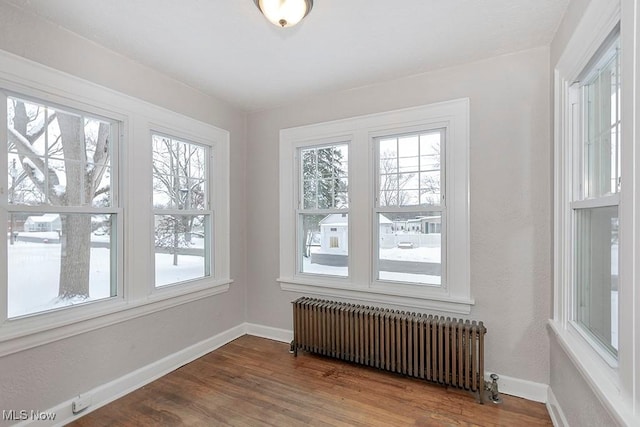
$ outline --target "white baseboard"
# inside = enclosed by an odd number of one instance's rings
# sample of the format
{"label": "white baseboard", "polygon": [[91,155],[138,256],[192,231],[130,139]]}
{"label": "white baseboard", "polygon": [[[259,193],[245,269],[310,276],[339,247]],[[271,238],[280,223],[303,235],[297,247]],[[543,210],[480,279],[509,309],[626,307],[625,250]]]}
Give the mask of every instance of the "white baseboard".
{"label": "white baseboard", "polygon": [[35,421],[27,420],[17,425],[20,426],[34,425],[41,426],[61,426],[71,422],[157,379],[182,366],[208,353],[241,336],[246,334],[246,323],[237,326],[191,346],[105,384],[88,391],[82,395],[91,398],[91,404],[87,409],[76,415],[72,411],[72,402],[76,397],[61,403],[43,412],[56,413],[56,421]]}
{"label": "white baseboard", "polygon": [[[542,403],[546,403],[548,398],[548,393],[549,385],[544,384],[507,376],[498,373],[499,378],[498,383],[500,393],[522,398],[533,401]],[[485,372],[485,381],[490,381],[490,376],[493,372]]]}
{"label": "white baseboard", "polygon": [[554,427],[569,427],[569,424],[560,405],[555,396],[550,386],[548,389],[548,396],[546,406]]}
{"label": "white baseboard", "polygon": [[269,339],[282,342],[289,343],[293,340],[293,331],[289,330],[276,328],[255,324],[249,323],[245,323],[246,327],[246,332],[247,334]]}

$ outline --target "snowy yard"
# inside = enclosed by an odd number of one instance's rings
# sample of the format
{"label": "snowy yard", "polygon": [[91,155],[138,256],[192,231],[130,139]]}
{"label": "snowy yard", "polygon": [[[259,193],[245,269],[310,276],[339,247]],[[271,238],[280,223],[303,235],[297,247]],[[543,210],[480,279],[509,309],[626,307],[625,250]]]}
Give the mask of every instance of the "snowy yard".
{"label": "snowy yard", "polygon": [[[380,259],[398,261],[433,263],[441,263],[441,251],[439,247],[434,248],[418,247],[419,248],[406,249],[394,247],[387,249],[380,249]],[[406,282],[423,285],[439,285],[441,281],[440,276],[399,272],[394,272],[380,271],[380,280]],[[329,275],[346,277],[348,274],[348,268],[311,263],[311,259],[303,256],[303,272],[308,273]],[[312,253],[321,251],[319,247],[312,247],[311,251]]]}
{"label": "snowy yard", "polygon": [[[71,305],[108,298],[112,295],[110,281],[111,271],[110,250],[106,247],[91,247],[90,266],[90,297],[86,299],[79,298],[68,300],[58,299],[61,250],[57,232],[33,232],[21,234],[13,245],[8,245],[8,317],[12,318]],[[173,254],[155,254],[157,286],[169,284],[204,277],[204,260],[203,256],[179,255],[179,266],[173,266]],[[92,234],[92,242],[106,244],[111,240],[109,235],[96,236]],[[193,248],[203,248],[202,238],[193,241]],[[38,242],[31,241],[32,238],[42,240]],[[45,244],[44,239],[50,242]],[[26,241],[27,235],[30,241]]]}

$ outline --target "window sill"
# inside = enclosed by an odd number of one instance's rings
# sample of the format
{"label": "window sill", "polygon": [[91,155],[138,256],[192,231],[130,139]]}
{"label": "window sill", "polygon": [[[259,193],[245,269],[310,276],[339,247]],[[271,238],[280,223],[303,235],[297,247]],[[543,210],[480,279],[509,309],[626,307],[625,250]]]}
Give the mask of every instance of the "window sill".
{"label": "window sill", "polygon": [[359,287],[361,288],[349,287],[333,283],[323,283],[295,278],[279,278],[281,290],[328,297],[352,299],[368,302],[400,306],[417,309],[441,311],[459,314],[470,314],[474,299],[459,299],[442,296],[427,296],[418,292],[400,294],[385,290]]}
{"label": "window sill", "polygon": [[[209,282],[206,288],[184,290],[165,294],[156,294],[142,300],[127,302],[123,300],[109,301],[98,309],[97,305],[101,302],[89,303],[85,306],[61,310],[56,312],[40,314],[24,318],[6,321],[0,329],[0,357],[4,356],[63,339],[140,317],[205,298],[227,292],[232,282],[229,278]],[[69,316],[70,310],[82,310],[82,314],[75,316]]]}
{"label": "window sill", "polygon": [[633,415],[633,409],[630,398],[626,397],[620,388],[618,377],[618,371],[612,368],[576,333],[564,328],[560,322],[550,319],[548,324],[561,347],[597,397],[603,404],[612,418],[622,425],[640,425],[640,421],[637,416]]}

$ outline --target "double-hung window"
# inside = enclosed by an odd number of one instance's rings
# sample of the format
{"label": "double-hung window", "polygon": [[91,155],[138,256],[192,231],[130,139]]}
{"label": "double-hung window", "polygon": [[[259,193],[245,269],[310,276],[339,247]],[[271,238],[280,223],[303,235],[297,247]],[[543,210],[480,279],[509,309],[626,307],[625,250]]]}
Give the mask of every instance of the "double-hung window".
{"label": "double-hung window", "polygon": [[212,275],[211,242],[211,223],[213,215],[210,202],[210,147],[186,141],[156,132],[152,133],[153,156],[153,192],[155,267],[155,286],[158,287],[206,277]]}
{"label": "double-hung window", "polygon": [[302,273],[339,276],[348,276],[349,244],[348,161],[348,144],[343,143],[315,146],[305,146],[298,149],[299,169],[299,180],[298,237],[298,255],[299,271]]}
{"label": "double-hung window", "polygon": [[468,138],[469,106],[468,99],[447,102],[282,130],[280,145],[280,280],[282,289],[299,292],[463,313],[469,313],[472,303],[469,280]]}
{"label": "double-hung window", "polygon": [[7,141],[6,148],[8,190],[5,194],[8,218],[7,281],[7,318],[11,319],[80,303],[110,298],[119,294],[119,262],[117,246],[121,240],[121,212],[118,199],[118,170],[119,122],[106,117],[10,93],[6,98]]}
{"label": "double-hung window", "polygon": [[573,289],[573,320],[577,326],[596,347],[612,357],[617,359],[618,339],[618,278],[619,218],[618,209],[621,184],[620,165],[620,131],[621,125],[620,102],[620,49],[619,38],[616,33],[605,44],[584,71],[579,81],[570,88],[575,111],[573,175],[571,210],[574,237],[572,241],[572,250],[574,262]]}
{"label": "double-hung window", "polygon": [[446,229],[446,217],[445,202],[442,184],[444,171],[442,165],[445,131],[441,129],[375,138],[374,143],[377,157],[375,215],[376,223],[374,227],[377,245],[376,268],[377,280],[439,286],[444,283],[442,279],[443,243],[447,241],[442,235],[442,231]]}

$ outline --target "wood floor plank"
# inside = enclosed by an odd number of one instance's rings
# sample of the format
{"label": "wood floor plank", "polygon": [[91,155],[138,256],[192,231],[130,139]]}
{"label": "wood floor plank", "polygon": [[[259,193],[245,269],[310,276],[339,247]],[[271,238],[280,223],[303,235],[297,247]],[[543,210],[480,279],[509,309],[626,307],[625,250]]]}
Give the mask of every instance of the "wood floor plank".
{"label": "wood floor plank", "polygon": [[298,358],[288,353],[288,344],[251,336],[244,336],[213,352],[77,420],[72,426],[146,426],[151,425],[174,426],[368,426],[552,426],[545,405],[503,395],[504,404],[477,404],[475,396],[456,389],[449,389],[419,380],[315,355],[300,352]]}

